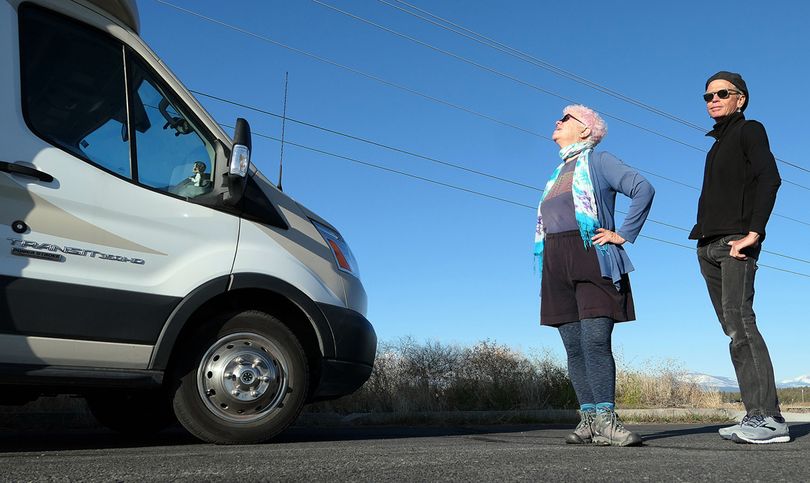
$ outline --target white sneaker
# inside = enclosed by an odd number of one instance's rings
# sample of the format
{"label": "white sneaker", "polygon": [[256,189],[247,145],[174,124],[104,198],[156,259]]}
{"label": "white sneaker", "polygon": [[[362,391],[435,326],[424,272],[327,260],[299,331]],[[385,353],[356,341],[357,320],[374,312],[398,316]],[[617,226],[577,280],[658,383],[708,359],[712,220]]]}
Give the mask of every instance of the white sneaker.
{"label": "white sneaker", "polygon": [[746,414],[739,423],[731,426],[721,428],[717,431],[723,439],[730,440],[732,439],[732,435],[735,431],[739,431],[742,425],[748,420],[749,416]]}

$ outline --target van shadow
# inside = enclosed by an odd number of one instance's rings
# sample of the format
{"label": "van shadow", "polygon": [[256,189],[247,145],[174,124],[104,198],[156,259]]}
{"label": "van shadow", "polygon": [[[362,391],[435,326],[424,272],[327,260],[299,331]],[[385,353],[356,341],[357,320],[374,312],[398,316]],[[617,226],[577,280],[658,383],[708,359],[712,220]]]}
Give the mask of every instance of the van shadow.
{"label": "van shadow", "polygon": [[[151,447],[196,446],[210,446],[211,444],[200,441],[177,424],[152,436],[133,437],[102,428],[63,429],[55,428],[44,428],[33,431],[21,429],[0,429],[0,454],[6,454],[46,451],[59,451],[121,449]],[[571,430],[571,425],[543,425],[488,426],[476,427],[457,426],[453,427],[417,426],[358,426],[324,427],[293,426],[269,442],[262,444],[275,445],[310,442],[326,442],[399,439],[498,434],[543,430]]]}
{"label": "van shadow", "polygon": [[32,430],[15,430],[0,429],[0,454],[48,451],[63,451],[103,449],[118,449],[205,444],[178,426],[167,429],[155,435],[136,437],[122,434],[106,429],[78,429]]}

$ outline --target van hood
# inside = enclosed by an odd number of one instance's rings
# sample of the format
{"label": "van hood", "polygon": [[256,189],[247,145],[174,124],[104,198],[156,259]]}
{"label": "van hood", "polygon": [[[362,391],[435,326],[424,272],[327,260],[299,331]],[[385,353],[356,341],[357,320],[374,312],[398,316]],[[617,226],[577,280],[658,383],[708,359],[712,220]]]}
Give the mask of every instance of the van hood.
{"label": "van hood", "polygon": [[261,171],[251,166],[254,170],[252,175],[257,182],[268,197],[274,204],[279,204],[288,209],[292,209],[299,212],[300,215],[306,217],[323,225],[338,233],[340,232],[330,223],[321,217],[316,213],[284,192],[278,189],[276,185],[270,181]]}

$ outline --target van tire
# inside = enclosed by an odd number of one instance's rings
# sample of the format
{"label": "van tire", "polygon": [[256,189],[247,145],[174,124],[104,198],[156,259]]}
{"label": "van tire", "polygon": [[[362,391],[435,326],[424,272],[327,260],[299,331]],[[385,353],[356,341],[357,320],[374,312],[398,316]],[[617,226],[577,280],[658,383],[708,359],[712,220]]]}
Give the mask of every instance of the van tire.
{"label": "van tire", "polygon": [[101,394],[97,393],[86,395],[87,406],[91,413],[99,423],[108,428],[126,435],[139,436],[148,436],[156,433],[177,422],[169,399],[165,391],[144,391],[140,392],[114,392]]}
{"label": "van tire", "polygon": [[171,372],[173,408],[178,420],[193,435],[205,441],[218,444],[256,443],[266,441],[280,433],[297,419],[307,398],[309,371],[305,353],[296,337],[280,320],[264,312],[252,310],[226,314],[201,327],[179,342],[182,346]]}

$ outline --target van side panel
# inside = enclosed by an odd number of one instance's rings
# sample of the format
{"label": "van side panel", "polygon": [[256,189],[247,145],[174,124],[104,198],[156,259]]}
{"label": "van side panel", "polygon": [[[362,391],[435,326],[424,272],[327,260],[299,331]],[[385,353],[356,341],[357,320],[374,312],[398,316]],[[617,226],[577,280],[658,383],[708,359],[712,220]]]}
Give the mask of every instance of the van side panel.
{"label": "van side panel", "polygon": [[[0,1],[0,150],[0,160],[49,174],[52,181],[0,171],[0,333],[25,346],[30,337],[52,338],[58,346],[78,346],[68,341],[79,340],[154,346],[167,318],[182,298],[206,281],[230,275],[239,231],[239,217],[185,199],[144,177],[136,179],[126,172],[118,172],[87,154],[87,146],[104,146],[112,142],[123,143],[149,132],[164,138],[194,141],[194,136],[176,137],[152,116],[151,129],[144,123],[135,134],[95,130],[90,116],[99,115],[97,123],[119,121],[109,110],[71,110],[65,92],[88,98],[94,91],[87,87],[100,78],[122,93],[129,84],[106,77],[102,66],[124,61],[125,47],[103,27],[95,28],[23,2],[18,13],[6,0]],[[95,138],[82,140],[67,150],[61,129],[36,132],[37,124],[28,109],[38,109],[36,119],[53,121],[50,126],[71,128],[79,118]],[[79,32],[83,39],[97,39],[91,45],[109,46],[117,55],[105,58],[105,64],[94,58],[90,69],[80,49],[67,43],[81,40],[71,33]],[[57,3],[64,13],[80,12],[82,18],[94,17],[97,25],[105,20],[90,10],[68,2]],[[151,72],[143,71],[141,91],[151,79],[173,103],[173,93]],[[181,147],[175,150],[152,149],[147,155],[164,154],[168,162],[186,152]],[[106,364],[98,360],[98,367],[118,367],[118,363],[130,364],[126,355],[120,360],[113,349]],[[55,101],[51,108],[67,116],[63,124],[48,109],[46,101]],[[213,136],[201,128],[198,145]],[[0,350],[0,364],[11,362],[8,352]],[[58,46],[72,55],[54,59]],[[45,21],[55,26],[53,31],[41,31]],[[217,166],[228,161],[222,156],[214,154]],[[190,109],[175,101],[179,114]],[[25,49],[31,54],[20,60],[20,52]],[[145,155],[144,159],[154,165],[159,162]],[[149,355],[138,366],[148,365]],[[149,148],[148,142],[133,147]],[[77,82],[96,75],[86,83]],[[142,61],[127,56],[133,63]]]}
{"label": "van side panel", "polygon": [[0,298],[0,314],[5,314],[0,320],[0,333],[117,342],[127,342],[154,345],[164,323],[181,298],[97,287],[90,287],[37,279],[0,276],[0,290],[5,296]]}
{"label": "van side panel", "polygon": [[69,339],[38,337],[28,337],[13,335],[0,334],[0,350],[4,355],[5,363],[35,366],[62,366],[95,367],[130,369],[145,369],[152,349],[151,345],[111,343]]}

